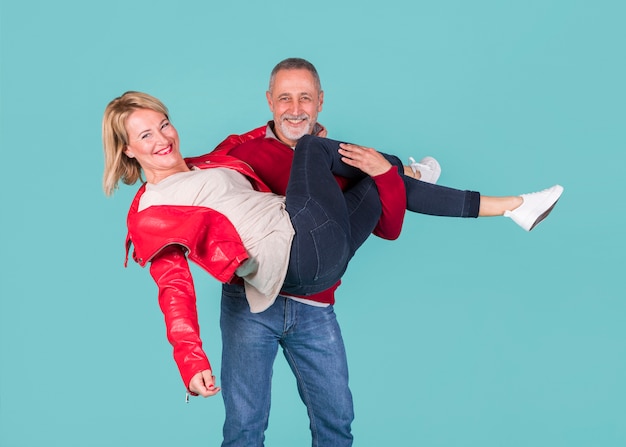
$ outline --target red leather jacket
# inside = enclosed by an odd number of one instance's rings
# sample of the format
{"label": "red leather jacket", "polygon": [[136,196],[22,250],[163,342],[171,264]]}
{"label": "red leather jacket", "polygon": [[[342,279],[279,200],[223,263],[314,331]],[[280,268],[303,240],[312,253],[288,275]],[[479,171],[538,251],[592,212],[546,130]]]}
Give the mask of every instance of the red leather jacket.
{"label": "red leather jacket", "polygon": [[[196,297],[193,280],[187,260],[189,258],[221,282],[229,282],[233,279],[235,270],[249,257],[238,233],[230,221],[222,214],[209,208],[190,206],[152,206],[138,212],[139,201],[145,189],[144,184],[137,193],[131,205],[127,219],[126,264],[131,246],[135,246],[131,257],[143,267],[150,261],[150,273],[158,287],[158,301],[165,318],[168,341],[173,345],[173,354],[186,388],[195,373],[212,368],[202,348],[196,308]],[[227,167],[242,173],[248,177],[255,188],[261,191],[269,191],[247,164],[229,155],[209,154],[192,160],[186,159],[190,167],[195,166],[200,168]]]}

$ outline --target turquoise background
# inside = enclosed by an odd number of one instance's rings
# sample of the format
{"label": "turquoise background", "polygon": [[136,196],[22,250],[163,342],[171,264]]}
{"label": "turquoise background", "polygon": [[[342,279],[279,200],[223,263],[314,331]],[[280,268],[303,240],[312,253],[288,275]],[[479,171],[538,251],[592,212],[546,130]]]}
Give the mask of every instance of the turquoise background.
{"label": "turquoise background", "polygon": [[[151,93],[168,104],[186,155],[205,153],[230,133],[241,133],[260,125],[271,117],[264,97],[270,69],[284,57],[299,56],[311,60],[319,70],[327,99],[320,119],[334,136],[406,156],[436,155],[444,168],[440,183],[495,195],[531,192],[560,182],[566,190],[553,215],[530,235],[503,218],[465,220],[409,215],[399,241],[369,240],[352,263],[339,292],[336,309],[347,344],[356,412],[355,445],[529,447],[626,446],[626,311],[624,278],[624,193],[626,74],[626,3],[617,0],[419,1],[222,2],[141,0],[0,2],[1,59],[0,124],[2,164],[1,189],[0,446],[217,446],[221,439],[223,405],[220,397],[184,404],[184,391],[167,343],[154,285],[147,271],[133,264],[123,269],[126,209],[136,188],[123,186],[112,199],[102,193],[101,115],[108,101],[131,88]],[[278,355],[267,446],[309,446],[308,420],[285,361]],[[195,269],[204,344],[216,370],[220,367],[219,284]]]}

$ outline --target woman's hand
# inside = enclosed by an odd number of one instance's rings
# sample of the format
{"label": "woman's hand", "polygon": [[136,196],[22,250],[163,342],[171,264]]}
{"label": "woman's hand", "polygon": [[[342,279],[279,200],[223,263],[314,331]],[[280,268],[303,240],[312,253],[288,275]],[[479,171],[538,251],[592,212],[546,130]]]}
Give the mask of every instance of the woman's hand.
{"label": "woman's hand", "polygon": [[202,396],[206,398],[212,396],[216,394],[220,391],[220,388],[215,386],[215,376],[213,376],[211,370],[204,370],[194,375],[190,381],[189,386],[189,390]]}
{"label": "woman's hand", "polygon": [[374,149],[352,144],[342,143],[340,145],[339,153],[343,156],[342,161],[349,165],[357,168],[370,176],[375,176],[386,173],[392,166],[391,163],[387,160],[378,152]]}

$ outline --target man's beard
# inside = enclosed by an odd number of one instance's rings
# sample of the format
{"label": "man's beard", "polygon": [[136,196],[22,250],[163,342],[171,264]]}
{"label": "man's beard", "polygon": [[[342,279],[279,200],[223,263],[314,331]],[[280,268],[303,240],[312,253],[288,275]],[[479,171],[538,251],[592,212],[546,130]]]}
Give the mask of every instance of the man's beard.
{"label": "man's beard", "polygon": [[[288,115],[286,114],[281,116],[281,118],[278,123],[275,123],[279,128],[284,136],[290,140],[297,141],[305,135],[309,134],[312,130],[312,126],[310,117],[308,114],[294,115]],[[302,119],[301,127],[294,129],[284,122],[289,119]]]}

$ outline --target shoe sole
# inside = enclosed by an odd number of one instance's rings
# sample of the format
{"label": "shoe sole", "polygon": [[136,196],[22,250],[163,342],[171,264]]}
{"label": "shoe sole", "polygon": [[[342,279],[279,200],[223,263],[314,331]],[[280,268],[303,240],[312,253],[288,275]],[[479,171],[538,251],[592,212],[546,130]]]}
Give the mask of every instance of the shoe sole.
{"label": "shoe sole", "polygon": [[557,199],[545,212],[538,217],[528,231],[532,230],[542,221],[549,215],[555,206],[557,204],[559,199]]}
{"label": "shoe sole", "polygon": [[542,221],[549,215],[555,206],[558,202],[562,194],[564,189],[561,187],[557,190],[557,194],[556,198],[550,207],[540,215],[537,218],[528,231],[532,230]]}

